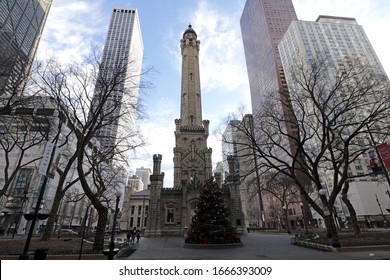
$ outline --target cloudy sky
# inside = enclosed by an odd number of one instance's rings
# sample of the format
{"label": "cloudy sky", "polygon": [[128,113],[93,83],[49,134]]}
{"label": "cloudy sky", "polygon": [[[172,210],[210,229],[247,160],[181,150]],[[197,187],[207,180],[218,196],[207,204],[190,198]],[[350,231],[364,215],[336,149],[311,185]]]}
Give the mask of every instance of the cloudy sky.
{"label": "cloudy sky", "polygon": [[[181,69],[180,40],[188,24],[192,24],[201,42],[200,56],[201,86],[202,90],[203,118],[210,120],[210,131],[215,130],[222,125],[228,114],[237,111],[238,107],[245,106],[250,110],[250,96],[246,68],[239,23],[245,0],[120,0],[54,0],[38,50],[38,58],[43,59],[54,54],[64,61],[86,54],[90,51],[91,44],[103,46],[110,19],[112,7],[129,7],[138,9],[144,45],[144,67],[152,66],[158,72],[153,77],[154,88],[142,96],[148,117],[142,125],[145,135],[148,139],[149,144],[145,149],[139,150],[132,169],[142,166],[152,168],[152,154],[159,154],[163,156],[162,169],[165,173],[165,187],[172,187],[174,134],[174,120],[180,116],[180,74]],[[390,4],[388,0],[293,0],[298,19],[314,21],[320,15],[355,17],[365,30],[388,75],[390,75],[390,54],[387,50],[390,42],[389,36],[384,36],[390,26]],[[213,163],[215,164],[222,159],[221,144],[215,136],[210,135],[208,142],[209,147],[213,148]]]}

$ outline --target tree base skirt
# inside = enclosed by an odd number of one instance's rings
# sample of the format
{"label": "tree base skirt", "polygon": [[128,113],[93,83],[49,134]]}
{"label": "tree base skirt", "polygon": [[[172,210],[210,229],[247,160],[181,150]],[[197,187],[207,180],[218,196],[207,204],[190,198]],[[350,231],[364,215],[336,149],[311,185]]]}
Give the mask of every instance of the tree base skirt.
{"label": "tree base skirt", "polygon": [[241,243],[235,243],[217,244],[200,244],[184,243],[184,247],[186,248],[205,249],[227,249],[241,247],[243,246],[243,243],[239,242]]}

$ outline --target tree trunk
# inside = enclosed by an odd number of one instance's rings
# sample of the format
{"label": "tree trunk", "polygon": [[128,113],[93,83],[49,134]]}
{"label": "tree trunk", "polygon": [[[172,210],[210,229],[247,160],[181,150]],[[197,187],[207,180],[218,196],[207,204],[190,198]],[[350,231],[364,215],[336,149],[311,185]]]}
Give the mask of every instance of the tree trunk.
{"label": "tree trunk", "polygon": [[48,241],[50,240],[54,225],[58,218],[58,212],[64,193],[61,189],[62,189],[60,185],[59,185],[57,189],[53,203],[48,220],[47,221],[43,235],[41,239],[43,241]]}
{"label": "tree trunk", "polygon": [[325,216],[325,215],[323,216],[324,220],[326,229],[327,237],[329,240],[332,236],[332,231],[331,220],[329,216]]}
{"label": "tree trunk", "polygon": [[335,222],[332,216],[332,213],[328,214],[330,215],[323,216],[325,223],[327,233],[327,237],[330,239],[334,237],[337,237],[337,231],[336,227]]}
{"label": "tree trunk", "polygon": [[344,185],[342,192],[342,200],[345,204],[350,214],[351,221],[353,229],[355,234],[360,234],[361,230],[357,220],[356,212],[353,206],[348,198],[348,195],[347,195],[349,188],[349,182],[347,181]]}
{"label": "tree trunk", "polygon": [[98,221],[95,236],[93,247],[93,250],[98,251],[102,251],[104,248],[104,238],[108,216],[108,209],[105,207],[100,207],[97,209],[98,215]]}

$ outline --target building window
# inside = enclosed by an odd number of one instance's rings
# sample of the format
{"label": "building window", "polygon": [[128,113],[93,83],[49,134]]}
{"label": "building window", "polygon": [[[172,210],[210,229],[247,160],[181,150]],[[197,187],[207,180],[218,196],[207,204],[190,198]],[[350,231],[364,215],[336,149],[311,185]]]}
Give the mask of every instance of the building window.
{"label": "building window", "polygon": [[34,172],[34,169],[32,168],[24,168],[20,169],[16,177],[13,182],[13,187],[16,189],[28,189],[30,185],[31,180]]}
{"label": "building window", "polygon": [[15,113],[16,114],[31,115],[33,114],[34,110],[34,108],[16,108]]}
{"label": "building window", "polygon": [[173,208],[170,208],[166,209],[166,223],[171,224],[175,223],[174,222],[174,210]]}
{"label": "building window", "polygon": [[288,211],[289,211],[289,215],[295,215],[296,213],[295,214],[295,209],[293,208],[289,208]]}
{"label": "building window", "polygon": [[142,206],[138,206],[138,215],[141,215],[142,210]]}
{"label": "building window", "polygon": [[135,206],[131,206],[131,215],[134,215],[135,210]]}
{"label": "building window", "polygon": [[141,226],[140,222],[141,224],[141,219],[139,216],[137,219],[137,227],[140,227]]}
{"label": "building window", "polygon": [[52,116],[53,116],[53,115],[55,111],[54,109],[48,109],[38,108],[36,112],[37,115]]}

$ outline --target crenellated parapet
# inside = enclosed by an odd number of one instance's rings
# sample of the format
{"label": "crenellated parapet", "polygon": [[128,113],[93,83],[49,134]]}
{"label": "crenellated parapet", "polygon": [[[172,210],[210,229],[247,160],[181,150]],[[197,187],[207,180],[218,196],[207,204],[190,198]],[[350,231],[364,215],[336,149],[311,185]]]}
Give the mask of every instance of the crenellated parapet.
{"label": "crenellated parapet", "polygon": [[153,155],[153,175],[156,175],[161,173],[161,167],[162,155],[160,154],[157,154]]}
{"label": "crenellated parapet", "polygon": [[190,126],[180,126],[180,132],[190,132],[203,133],[205,132],[205,128],[202,126],[192,126],[188,125]]}
{"label": "crenellated parapet", "polygon": [[182,190],[179,188],[162,188],[161,191],[162,194],[175,194],[179,195],[182,194]]}
{"label": "crenellated parapet", "polygon": [[177,128],[179,128],[182,122],[182,120],[180,119],[175,119],[175,124]]}
{"label": "crenellated parapet", "polygon": [[151,183],[152,181],[155,182],[159,182],[158,184],[162,186],[164,179],[165,173],[163,172],[159,174],[152,174],[151,173],[150,178]]}
{"label": "crenellated parapet", "polygon": [[203,120],[203,125],[205,130],[205,134],[207,138],[209,134],[209,127],[210,121],[208,120]]}

